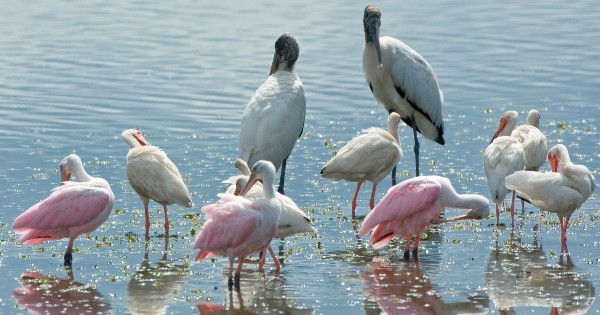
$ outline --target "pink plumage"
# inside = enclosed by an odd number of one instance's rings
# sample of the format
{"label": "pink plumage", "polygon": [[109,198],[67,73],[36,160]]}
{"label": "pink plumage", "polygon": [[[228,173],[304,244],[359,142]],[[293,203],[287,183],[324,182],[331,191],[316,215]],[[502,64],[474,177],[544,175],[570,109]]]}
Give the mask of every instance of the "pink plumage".
{"label": "pink plumage", "polygon": [[[484,196],[467,194],[461,195],[457,194],[448,179],[440,176],[420,176],[402,182],[390,188],[384,197],[366,217],[361,226],[360,235],[366,235],[372,228],[371,242],[376,249],[383,247],[395,236],[400,236],[406,239],[405,258],[409,257],[410,241],[414,238],[414,243],[413,256],[417,254],[419,239],[420,234],[431,224],[467,219],[480,219],[486,217],[489,213],[488,201]],[[448,219],[440,219],[439,217],[444,207],[451,207],[465,209],[471,209],[467,214]]]}
{"label": "pink plumage", "polygon": [[49,197],[39,202],[17,217],[12,225],[13,231],[22,235],[19,241],[28,245],[36,245],[49,240],[56,240],[69,237],[69,243],[65,255],[65,265],[70,266],[71,262],[71,252],[74,240],[77,236],[94,231],[107,219],[111,212],[114,202],[114,196],[107,181],[101,178],[95,178],[88,175],[83,168],[81,161],[76,155],[72,154],[64,159],[61,163],[61,177],[69,178],[72,172],[81,182],[66,181],[52,191]]}

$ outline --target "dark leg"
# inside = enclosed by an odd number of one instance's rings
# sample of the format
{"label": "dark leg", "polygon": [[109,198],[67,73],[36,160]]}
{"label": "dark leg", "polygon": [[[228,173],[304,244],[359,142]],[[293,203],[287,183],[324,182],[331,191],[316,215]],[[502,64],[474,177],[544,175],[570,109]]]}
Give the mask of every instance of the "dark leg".
{"label": "dark leg", "polygon": [[234,276],[234,282],[235,288],[238,292],[240,289],[240,273],[238,272],[236,272]]}
{"label": "dark leg", "polygon": [[404,255],[404,259],[407,260],[409,260],[410,254],[410,248],[411,238],[407,236],[406,241]]}
{"label": "dark leg", "polygon": [[417,235],[415,238],[414,244],[413,247],[413,257],[415,260],[415,262],[418,258],[418,252],[420,237],[420,235]]}
{"label": "dark leg", "polygon": [[229,272],[228,277],[228,287],[229,291],[232,291],[233,287],[233,279],[232,275],[233,269],[233,261],[231,258],[230,260]]}
{"label": "dark leg", "polygon": [[281,167],[280,180],[278,190],[279,193],[284,194],[284,182],[286,166],[287,158],[283,160]]}
{"label": "dark leg", "polygon": [[410,118],[413,131],[414,141],[415,145],[414,146],[415,159],[416,169],[416,176],[420,176],[419,167],[419,148],[420,148],[417,136],[416,126],[416,122],[413,114]]}
{"label": "dark leg", "polygon": [[64,257],[64,266],[70,268],[72,265],[72,250],[74,239],[75,238],[70,238],[66,251]]}
{"label": "dark leg", "polygon": [[395,186],[397,182],[396,179],[396,175],[397,167],[396,164],[392,170],[392,186]]}

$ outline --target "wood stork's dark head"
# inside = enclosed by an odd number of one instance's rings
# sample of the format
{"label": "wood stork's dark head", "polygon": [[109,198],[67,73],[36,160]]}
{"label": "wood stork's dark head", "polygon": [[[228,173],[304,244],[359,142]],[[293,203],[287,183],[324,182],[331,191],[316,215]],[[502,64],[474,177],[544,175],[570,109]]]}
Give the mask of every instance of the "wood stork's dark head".
{"label": "wood stork's dark head", "polygon": [[295,64],[299,56],[299,46],[296,37],[291,33],[285,33],[279,37],[275,43],[275,52],[269,76],[270,75],[278,71],[283,70],[292,72]]}
{"label": "wood stork's dark head", "polygon": [[379,40],[379,30],[381,23],[381,13],[378,7],[373,5],[368,5],[364,11],[364,15],[363,20],[365,35],[365,40],[367,45],[372,44],[375,46],[377,52],[378,60],[379,64],[381,64],[381,52]]}

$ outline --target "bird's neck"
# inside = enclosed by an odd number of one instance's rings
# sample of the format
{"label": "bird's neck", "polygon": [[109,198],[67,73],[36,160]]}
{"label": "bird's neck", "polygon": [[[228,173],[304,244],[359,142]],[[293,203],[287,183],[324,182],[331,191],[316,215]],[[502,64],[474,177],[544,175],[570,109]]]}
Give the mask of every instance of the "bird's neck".
{"label": "bird's neck", "polygon": [[484,197],[474,194],[468,194],[458,195],[458,194],[452,199],[452,204],[447,206],[450,207],[460,209],[472,209],[476,208],[483,202],[487,202]]}
{"label": "bird's neck", "polygon": [[269,183],[263,182],[263,193],[265,198],[269,198],[270,199],[275,198],[275,191],[273,186],[272,183]]}
{"label": "bird's neck", "polygon": [[95,178],[91,176],[85,171],[85,170],[82,165],[76,165],[78,166],[74,166],[73,169],[72,173],[75,178],[76,176],[77,181],[82,182],[88,182]]}

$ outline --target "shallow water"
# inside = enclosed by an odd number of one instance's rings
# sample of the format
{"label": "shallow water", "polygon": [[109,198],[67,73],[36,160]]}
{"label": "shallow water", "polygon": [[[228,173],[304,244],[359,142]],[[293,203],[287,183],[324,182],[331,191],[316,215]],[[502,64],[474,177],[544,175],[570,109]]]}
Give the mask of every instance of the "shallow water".
{"label": "shallow water", "polygon": [[[362,13],[366,3],[344,4],[310,1],[294,4],[269,2],[203,3],[180,1],[149,5],[141,1],[68,3],[52,1],[42,3],[10,1],[0,11],[3,34],[0,38],[0,183],[0,281],[0,313],[55,312],[67,307],[92,313],[199,313],[220,308],[244,310],[255,313],[326,314],[336,313],[357,314],[429,309],[439,313],[492,313],[511,308],[518,314],[547,314],[554,305],[563,312],[600,313],[594,289],[600,281],[599,226],[600,204],[594,195],[574,214],[568,242],[572,261],[561,260],[557,215],[542,216],[530,205],[511,234],[508,211],[500,219],[508,228],[497,228],[493,217],[477,222],[447,224],[430,232],[421,243],[419,262],[402,260],[403,241],[395,241],[378,252],[356,237],[349,211],[354,184],[322,180],[318,172],[334,151],[365,128],[385,125],[386,114],[373,98],[363,79],[361,64],[363,42]],[[383,13],[381,34],[400,38],[421,53],[436,70],[445,98],[446,147],[422,141],[422,173],[448,176],[458,191],[488,195],[483,169],[483,152],[503,111],[515,108],[523,117],[532,106],[541,110],[541,127],[550,145],[565,143],[575,163],[585,164],[598,178],[600,170],[599,112],[600,12],[594,2],[497,3],[392,1],[378,3]],[[192,231],[200,230],[200,206],[215,202],[217,193],[226,189],[220,181],[237,172],[232,166],[237,154],[239,123],[244,106],[268,74],[275,39],[286,30],[297,34],[302,52],[295,70],[303,81],[307,100],[306,127],[289,161],[286,193],[314,219],[318,233],[274,242],[286,260],[280,277],[275,279],[271,262],[263,274],[252,264],[245,265],[240,292],[229,293],[226,287],[226,258],[192,263]],[[76,239],[72,276],[61,266],[66,240],[33,247],[19,245],[10,225],[16,216],[46,196],[59,183],[58,162],[71,151],[80,155],[90,173],[109,180],[117,200],[110,218],[94,234]],[[171,236],[167,245],[163,233],[162,207],[152,203],[152,237],[149,245],[144,243],[142,203],[129,186],[125,173],[127,148],[118,135],[127,128],[140,128],[151,143],[165,150],[184,175],[196,205],[192,210],[171,206]],[[402,179],[414,176],[411,129],[400,127],[400,136],[405,154],[399,166]],[[369,184],[359,194],[359,221],[368,212]],[[391,185],[388,177],[378,185],[377,201]],[[533,226],[539,226],[539,235],[534,237]]]}

